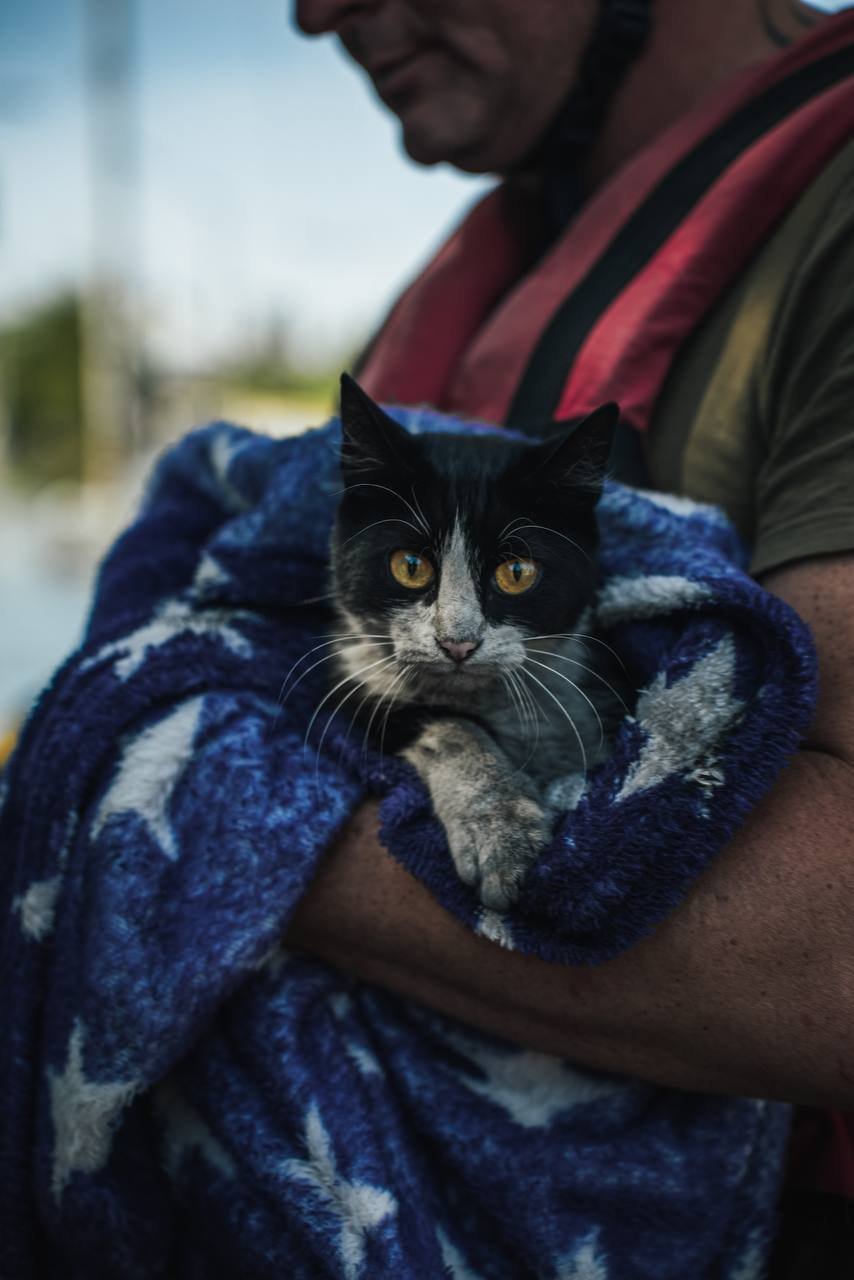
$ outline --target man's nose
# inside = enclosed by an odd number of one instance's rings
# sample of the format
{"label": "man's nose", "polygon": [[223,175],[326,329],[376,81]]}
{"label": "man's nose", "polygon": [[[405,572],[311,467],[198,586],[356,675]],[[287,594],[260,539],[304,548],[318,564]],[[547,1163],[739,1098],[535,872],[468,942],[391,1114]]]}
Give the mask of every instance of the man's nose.
{"label": "man's nose", "polygon": [[376,0],[295,0],[294,11],[295,22],[306,35],[319,35],[329,32],[335,32],[343,25],[372,7]]}

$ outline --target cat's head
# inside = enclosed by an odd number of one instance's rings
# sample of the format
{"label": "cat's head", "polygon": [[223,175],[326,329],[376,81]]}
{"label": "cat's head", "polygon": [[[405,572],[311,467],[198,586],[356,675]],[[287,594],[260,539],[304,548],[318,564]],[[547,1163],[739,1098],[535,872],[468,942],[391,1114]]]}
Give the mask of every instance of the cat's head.
{"label": "cat's head", "polygon": [[608,404],[580,423],[559,429],[544,442],[521,442],[500,435],[440,434],[412,435],[392,419],[345,374],[341,398],[343,491],[331,545],[334,591],[348,633],[365,637],[365,644],[346,648],[343,655],[348,670],[362,665],[366,691],[385,692],[394,678],[409,697],[472,695],[524,663],[526,639],[571,633],[594,590],[598,541],[595,508],[600,494],[619,410]]}

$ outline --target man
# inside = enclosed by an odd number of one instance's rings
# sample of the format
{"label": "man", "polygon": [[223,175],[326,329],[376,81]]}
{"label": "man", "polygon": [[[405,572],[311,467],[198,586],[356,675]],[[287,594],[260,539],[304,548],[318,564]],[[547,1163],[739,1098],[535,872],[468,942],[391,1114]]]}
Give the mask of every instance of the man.
{"label": "man", "polygon": [[[854,496],[854,306],[840,282],[854,278],[854,159],[850,63],[820,91],[840,94],[835,137],[812,128],[769,169],[735,222],[706,203],[706,239],[664,286],[637,268],[645,289],[662,288],[668,325],[683,281],[712,258],[705,244],[725,245],[729,264],[701,307],[679,301],[682,329],[656,379],[614,355],[611,370],[639,389],[634,426],[646,427],[641,460],[652,486],[723,504],[753,548],[752,572],[810,624],[818,648],[822,693],[809,740],[748,823],[654,936],[598,970],[572,970],[509,953],[467,933],[379,845],[374,807],[363,808],[304,903],[290,939],[344,969],[528,1046],[677,1088],[780,1098],[823,1108],[854,1109],[854,954],[849,923],[854,899]],[[404,145],[414,160],[504,175],[522,210],[515,275],[484,283],[479,313],[454,350],[429,350],[414,339],[430,308],[430,290],[444,290],[442,254],[394,311],[362,366],[371,393],[520,423],[537,400],[545,339],[495,393],[489,379],[512,359],[512,340],[495,336],[518,294],[566,250],[598,262],[593,224],[630,204],[652,171],[657,182],[700,151],[718,119],[756,116],[761,91],[780,94],[777,67],[792,67],[789,86],[816,64],[815,41],[832,38],[834,57],[854,43],[852,15],[829,18],[799,0],[654,0],[644,43],[631,24],[622,29],[622,45],[603,46],[608,19],[620,20],[619,7],[586,0],[447,0],[425,7],[411,0],[296,0],[296,20],[307,34],[335,33],[400,121]],[[620,307],[632,305],[632,279],[597,312],[600,363],[609,361]],[[556,379],[552,407],[581,404],[578,364],[594,369],[596,352],[580,337],[576,369]],[[791,168],[808,161],[827,135],[827,149],[761,231],[755,230]],[[851,1155],[836,1147],[837,1178],[822,1174],[824,1189],[854,1194]],[[590,61],[618,82],[609,100],[589,77]],[[771,120],[750,142],[770,145],[788,117]],[[726,190],[727,172],[719,168],[708,180],[709,191]],[[637,447],[617,471],[636,478]],[[822,1217],[819,1232],[830,1247],[833,1222]],[[465,261],[466,229],[451,246]],[[418,360],[443,374],[423,381]],[[573,147],[571,162],[561,161],[561,143]]]}

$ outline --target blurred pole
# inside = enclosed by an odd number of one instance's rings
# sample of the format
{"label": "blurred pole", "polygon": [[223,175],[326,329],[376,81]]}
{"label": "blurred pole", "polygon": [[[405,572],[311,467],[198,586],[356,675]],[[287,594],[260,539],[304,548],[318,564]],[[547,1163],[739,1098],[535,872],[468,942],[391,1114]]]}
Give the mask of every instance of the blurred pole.
{"label": "blurred pole", "polygon": [[83,293],[81,367],[84,430],[83,447],[83,480],[96,482],[111,479],[133,453],[139,425],[135,386],[139,355],[136,291],[139,244],[137,211],[138,141],[135,102],[133,0],[83,0],[84,8],[89,118],[91,273]]}
{"label": "blurred pole", "polygon": [[[0,485],[4,481],[9,459],[10,421],[9,401],[7,393],[7,379],[3,348],[0,344]],[[4,238],[5,222],[5,190],[0,173],[0,253],[2,253],[2,243]],[[0,83],[0,116],[2,116],[3,95],[2,90],[2,83]]]}

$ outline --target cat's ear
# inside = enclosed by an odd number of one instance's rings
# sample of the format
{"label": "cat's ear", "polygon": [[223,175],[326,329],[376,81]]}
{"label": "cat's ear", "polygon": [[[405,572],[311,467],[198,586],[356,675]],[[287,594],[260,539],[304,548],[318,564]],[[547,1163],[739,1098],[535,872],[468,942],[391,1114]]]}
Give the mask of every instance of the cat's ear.
{"label": "cat's ear", "polygon": [[340,382],[340,414],[342,430],[341,462],[345,477],[353,472],[363,473],[370,470],[410,469],[412,446],[408,433],[376,404],[350,376],[343,373]]}
{"label": "cat's ear", "polygon": [[561,424],[565,429],[536,447],[528,472],[528,478],[540,481],[547,478],[550,483],[570,487],[577,492],[587,493],[594,501],[599,497],[605,477],[620,411],[616,403],[610,402],[598,408],[576,424]]}

